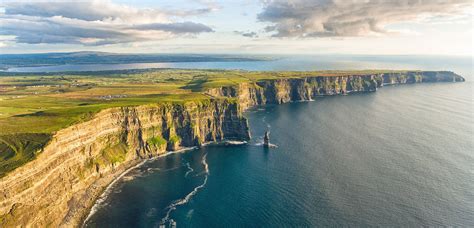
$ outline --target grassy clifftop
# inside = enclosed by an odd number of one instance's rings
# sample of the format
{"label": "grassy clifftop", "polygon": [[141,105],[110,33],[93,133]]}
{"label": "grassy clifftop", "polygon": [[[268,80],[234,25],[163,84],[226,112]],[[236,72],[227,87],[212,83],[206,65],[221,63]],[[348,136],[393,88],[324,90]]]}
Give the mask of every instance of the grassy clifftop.
{"label": "grassy clifftop", "polygon": [[[352,76],[378,74],[403,73],[407,71],[370,70],[362,71],[324,71],[302,72],[260,72],[238,71],[208,70],[175,70],[167,69],[155,70],[144,70],[64,73],[12,73],[0,72],[0,176],[34,158],[37,151],[45,145],[56,131],[89,119],[96,113],[107,108],[136,106],[157,103],[203,102],[212,98],[204,92],[212,88],[236,86],[241,83],[249,83],[262,81],[293,78],[316,77]],[[430,72],[436,76],[437,72]]]}
{"label": "grassy clifftop", "polygon": [[379,73],[388,71],[330,71],[308,72],[261,72],[205,70],[142,70],[138,71],[132,71],[81,73],[75,73],[65,74],[61,73],[43,74],[0,74],[0,127],[0,135],[20,133],[51,133],[70,125],[87,119],[100,110],[113,107],[132,106],[163,102],[181,102],[210,99],[201,92],[211,88],[236,85],[243,82],[285,78],[294,78],[312,76],[334,76]]}

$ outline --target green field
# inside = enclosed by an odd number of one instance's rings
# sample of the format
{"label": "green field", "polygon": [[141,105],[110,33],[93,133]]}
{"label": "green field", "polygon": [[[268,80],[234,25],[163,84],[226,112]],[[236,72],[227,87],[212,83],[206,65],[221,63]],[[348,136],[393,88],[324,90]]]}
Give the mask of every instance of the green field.
{"label": "green field", "polygon": [[95,113],[103,109],[114,107],[132,106],[163,102],[182,102],[199,99],[210,99],[203,92],[210,88],[236,85],[240,83],[269,79],[290,78],[309,76],[332,76],[350,74],[360,74],[373,73],[382,71],[361,71],[355,72],[333,71],[307,72],[258,72],[207,70],[141,70],[143,71],[107,72],[90,74],[85,73],[69,74],[54,74],[0,75],[0,135],[8,135],[22,133],[44,133],[49,134],[75,123],[88,119]]}
{"label": "green field", "polygon": [[0,73],[0,176],[34,158],[36,152],[46,144],[54,132],[76,123],[90,119],[94,114],[101,110],[113,107],[133,106],[156,103],[169,102],[182,102],[211,99],[203,92],[210,88],[236,85],[243,82],[249,82],[269,79],[288,78],[295,78],[309,76],[326,76],[351,75],[386,72],[388,71],[329,71],[307,72],[258,72],[211,70],[180,70],[163,69],[159,70],[141,70],[75,73],[54,73],[26,74]]}

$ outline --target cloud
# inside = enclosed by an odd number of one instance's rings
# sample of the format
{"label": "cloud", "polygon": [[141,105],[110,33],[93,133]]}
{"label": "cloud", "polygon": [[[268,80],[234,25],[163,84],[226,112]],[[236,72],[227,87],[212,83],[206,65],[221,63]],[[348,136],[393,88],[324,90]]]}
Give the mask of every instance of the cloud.
{"label": "cloud", "polygon": [[245,37],[256,38],[258,37],[258,34],[256,32],[252,32],[248,31],[247,32],[241,31],[234,31],[234,33]]}
{"label": "cloud", "polygon": [[263,11],[258,15],[258,19],[263,22],[268,22],[272,25],[266,27],[265,31],[273,33],[274,37],[330,37],[361,36],[373,34],[380,34],[387,33],[385,26],[394,23],[415,20],[423,15],[430,15],[434,16],[439,15],[452,16],[458,13],[464,8],[471,7],[471,0],[290,0],[286,1],[280,0],[265,0]]}
{"label": "cloud", "polygon": [[175,34],[190,33],[192,33],[213,32],[213,30],[209,27],[205,25],[200,23],[186,22],[182,22],[178,23],[159,23],[145,24],[131,27],[132,29],[149,30],[155,30],[171,32]]}
{"label": "cloud", "polygon": [[187,21],[175,21],[171,19],[181,18],[211,12],[214,8],[193,9],[184,11],[153,9],[148,8],[142,9],[114,3],[107,0],[90,0],[74,2],[21,2],[7,3],[3,5],[4,12],[0,14],[0,35],[13,35],[17,43],[37,44],[44,43],[59,43],[93,45],[100,45],[168,39],[183,35],[194,35],[202,33],[213,32],[212,28],[204,24]]}

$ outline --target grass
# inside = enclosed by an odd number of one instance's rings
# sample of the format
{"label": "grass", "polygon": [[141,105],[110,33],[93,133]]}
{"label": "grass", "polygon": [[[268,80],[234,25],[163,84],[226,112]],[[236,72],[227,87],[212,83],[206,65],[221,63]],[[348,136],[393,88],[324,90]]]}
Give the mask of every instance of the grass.
{"label": "grass", "polygon": [[125,161],[125,157],[128,150],[128,148],[126,144],[122,143],[117,144],[109,147],[103,150],[101,154],[100,161],[99,163],[116,164]]}
{"label": "grass", "polygon": [[180,102],[194,100],[210,99],[201,92],[211,88],[225,86],[233,86],[243,82],[292,76],[296,77],[309,75],[309,73],[282,72],[277,74],[273,73],[257,72],[211,70],[207,71],[197,70],[157,70],[126,73],[115,73],[100,75],[96,73],[91,75],[78,73],[69,75],[57,74],[46,74],[8,75],[0,76],[0,135],[4,135],[16,133],[44,133],[51,134],[70,125],[86,120],[101,110],[113,107],[134,106],[153,103],[168,102]]}
{"label": "grass", "polygon": [[170,137],[169,141],[173,144],[174,144],[180,141],[181,140],[179,136],[175,135],[174,135]]}
{"label": "grass", "polygon": [[13,134],[9,135],[0,135],[0,177],[4,176],[8,172],[35,158],[37,154],[51,138],[51,134]]}
{"label": "grass", "polygon": [[[271,79],[294,78],[313,76],[321,76],[326,77],[348,75],[361,75],[395,71],[368,70],[364,71],[324,71],[302,72],[260,72],[213,70],[173,70],[169,69],[153,70],[141,70],[96,72],[60,73],[16,73],[0,72],[0,176],[33,159],[38,151],[46,144],[55,132],[72,125],[90,119],[96,113],[102,110],[115,107],[126,107],[168,102],[173,103],[180,103],[192,101],[204,102],[210,99],[204,92],[211,88],[227,86],[234,86],[244,82],[254,82]],[[123,158],[124,145],[119,145],[104,151],[101,162],[120,162]],[[155,137],[148,143],[157,144],[162,144],[164,139]],[[180,139],[171,137],[169,141],[173,142]]]}
{"label": "grass", "polygon": [[147,143],[156,147],[159,147],[167,143],[167,141],[163,138],[160,136],[154,136],[156,137],[152,137],[147,140]]}

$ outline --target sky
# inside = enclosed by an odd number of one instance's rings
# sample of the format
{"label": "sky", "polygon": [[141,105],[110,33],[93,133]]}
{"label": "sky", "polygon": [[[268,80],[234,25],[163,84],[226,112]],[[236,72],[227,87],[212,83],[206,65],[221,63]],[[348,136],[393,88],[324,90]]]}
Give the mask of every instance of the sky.
{"label": "sky", "polygon": [[206,53],[229,54],[353,54],[376,55],[454,55],[473,56],[473,33],[474,9],[472,0],[256,0],[92,0],[70,1],[0,0],[0,53],[32,53],[86,51],[99,51],[125,53]]}

